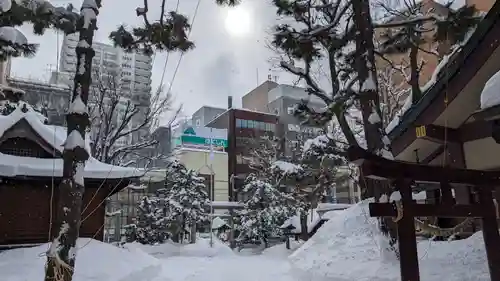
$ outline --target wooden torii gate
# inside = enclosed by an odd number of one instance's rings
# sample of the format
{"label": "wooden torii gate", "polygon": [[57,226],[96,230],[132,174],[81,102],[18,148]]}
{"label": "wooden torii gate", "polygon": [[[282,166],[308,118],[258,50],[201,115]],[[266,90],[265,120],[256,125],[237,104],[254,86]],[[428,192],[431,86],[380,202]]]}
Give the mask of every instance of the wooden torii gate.
{"label": "wooden torii gate", "polygon": [[[492,190],[500,184],[500,172],[460,169],[422,165],[390,160],[374,155],[358,147],[349,147],[348,152],[348,157],[350,161],[358,166],[363,176],[377,180],[387,180],[393,184],[395,191],[399,191],[401,195],[400,209],[394,202],[384,203],[373,203],[369,204],[370,217],[395,217],[403,215],[397,223],[401,276],[401,281],[420,281],[414,217],[481,218],[483,235],[491,280],[500,281],[500,239]],[[440,203],[434,204],[417,204],[412,198],[411,185],[416,182],[432,182],[440,184],[442,199]],[[454,203],[450,184],[460,184],[473,186],[476,194],[476,199],[473,203],[465,205]]]}

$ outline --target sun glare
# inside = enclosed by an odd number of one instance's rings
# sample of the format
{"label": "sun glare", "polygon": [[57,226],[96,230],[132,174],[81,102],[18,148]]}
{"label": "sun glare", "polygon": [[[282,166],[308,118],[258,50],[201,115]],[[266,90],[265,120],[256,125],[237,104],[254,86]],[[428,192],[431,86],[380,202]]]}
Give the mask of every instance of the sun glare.
{"label": "sun glare", "polygon": [[243,36],[248,34],[251,30],[251,20],[249,11],[240,6],[234,7],[228,9],[227,15],[225,19],[225,27],[227,31],[230,35],[237,36]]}

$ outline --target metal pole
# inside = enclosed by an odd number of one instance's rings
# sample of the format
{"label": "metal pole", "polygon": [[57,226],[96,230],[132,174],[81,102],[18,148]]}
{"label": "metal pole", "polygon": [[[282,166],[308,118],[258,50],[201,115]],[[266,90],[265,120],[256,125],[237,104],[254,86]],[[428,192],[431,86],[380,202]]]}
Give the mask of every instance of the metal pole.
{"label": "metal pole", "polygon": [[211,177],[210,184],[210,199],[211,203],[210,208],[210,246],[213,247],[213,220],[214,212],[213,214],[214,208],[213,210],[214,192],[214,173],[212,164],[210,164]]}

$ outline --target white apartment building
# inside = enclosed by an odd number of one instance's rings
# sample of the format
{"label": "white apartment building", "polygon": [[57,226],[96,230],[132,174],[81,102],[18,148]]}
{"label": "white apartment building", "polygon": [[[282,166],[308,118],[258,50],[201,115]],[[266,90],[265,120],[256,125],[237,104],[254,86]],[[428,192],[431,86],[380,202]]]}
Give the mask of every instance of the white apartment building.
{"label": "white apartment building", "polygon": [[[151,56],[135,53],[127,53],[122,50],[111,45],[98,42],[93,42],[93,46],[95,53],[92,65],[95,72],[94,75],[98,73],[118,80],[118,86],[123,99],[120,103],[125,107],[127,100],[131,100],[138,105],[144,108],[144,113],[150,105],[151,90],[152,62],[153,60]],[[56,84],[63,84],[72,86],[75,73],[77,60],[75,51],[78,41],[79,33],[69,34],[64,36],[62,44],[59,65],[59,71],[53,72],[51,76],[50,82]],[[118,141],[118,145],[125,145],[136,142],[143,136],[149,133],[149,128],[147,128],[130,136],[126,139],[122,139]],[[132,126],[137,122],[141,122],[141,117],[138,113],[129,125]]]}

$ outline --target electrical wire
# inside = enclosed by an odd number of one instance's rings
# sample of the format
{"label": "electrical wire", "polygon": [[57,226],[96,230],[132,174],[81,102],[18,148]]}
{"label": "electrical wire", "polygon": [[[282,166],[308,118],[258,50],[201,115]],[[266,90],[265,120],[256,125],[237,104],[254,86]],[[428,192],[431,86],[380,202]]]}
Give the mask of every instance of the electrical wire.
{"label": "electrical wire", "polygon": [[[160,84],[160,87],[163,83],[166,71],[168,64],[170,53],[171,52],[167,52],[166,59],[164,64],[161,78],[159,86]],[[180,2],[180,0],[177,0],[177,2],[175,12],[177,13],[179,8]]]}
{"label": "electrical wire", "polygon": [[[181,63],[185,53],[181,53],[175,69],[173,75],[172,79],[169,84],[169,87],[167,92],[168,94],[171,90],[176,77],[176,75],[178,72],[179,67]],[[199,8],[201,1],[202,0],[198,0],[194,11],[193,18],[191,24],[191,28],[188,33],[188,38],[190,37],[196,17],[198,13]]]}

